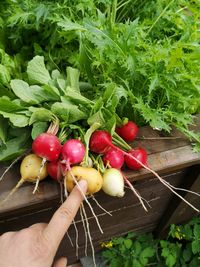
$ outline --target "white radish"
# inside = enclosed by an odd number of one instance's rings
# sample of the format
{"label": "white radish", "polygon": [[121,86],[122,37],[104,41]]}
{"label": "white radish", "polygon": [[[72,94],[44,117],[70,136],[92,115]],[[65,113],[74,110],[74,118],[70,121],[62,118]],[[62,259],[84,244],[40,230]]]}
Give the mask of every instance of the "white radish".
{"label": "white radish", "polygon": [[105,171],[103,177],[103,183],[102,190],[107,194],[111,196],[118,197],[123,197],[125,192],[124,191],[124,179],[122,174],[119,170],[114,168],[110,168]]}

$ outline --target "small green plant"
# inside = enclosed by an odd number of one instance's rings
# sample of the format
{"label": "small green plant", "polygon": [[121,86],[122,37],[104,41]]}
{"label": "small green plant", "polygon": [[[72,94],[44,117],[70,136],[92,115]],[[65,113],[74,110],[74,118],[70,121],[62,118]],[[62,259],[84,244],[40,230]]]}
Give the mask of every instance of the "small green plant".
{"label": "small green plant", "polygon": [[195,217],[185,225],[171,225],[166,240],[161,240],[154,238],[152,234],[145,234],[137,235],[134,233],[128,233],[125,237],[114,238],[108,242],[102,243],[102,247],[106,248],[101,252],[106,265],[110,267],[144,267],[148,266],[163,267],[195,267],[200,266],[200,217]]}

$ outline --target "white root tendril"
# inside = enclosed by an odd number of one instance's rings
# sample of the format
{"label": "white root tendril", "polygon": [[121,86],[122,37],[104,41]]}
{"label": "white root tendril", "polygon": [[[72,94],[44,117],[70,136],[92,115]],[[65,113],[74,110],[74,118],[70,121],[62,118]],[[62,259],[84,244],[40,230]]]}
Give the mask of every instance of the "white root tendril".
{"label": "white root tendril", "polygon": [[92,239],[90,232],[89,224],[86,212],[83,204],[81,204],[82,206],[83,214],[85,218],[87,230],[88,235],[92,251],[92,256],[94,267],[97,267],[95,257],[95,252],[93,244]]}
{"label": "white root tendril", "polygon": [[71,170],[70,166],[67,166],[68,170],[69,171],[71,176],[72,176],[73,180],[77,186],[84,199],[88,205],[97,223],[99,229],[102,234],[103,234],[103,231],[101,227],[98,219],[92,207],[87,198],[83,192],[79,184],[74,176],[73,172]]}
{"label": "white root tendril", "polygon": [[[63,185],[61,181],[58,183],[60,183],[61,195],[61,202],[63,203],[64,202],[63,195]],[[72,247],[74,247],[74,245],[70,236],[68,232],[68,230],[66,233],[68,238],[70,242]],[[64,190],[65,194],[66,199],[68,197],[68,193],[65,187],[65,186],[64,184],[65,192]]]}
{"label": "white root tendril", "polygon": [[79,251],[78,239],[79,235],[75,220],[71,221],[73,222],[73,227],[74,225],[76,239],[75,242],[76,246],[75,244],[76,250],[76,256],[78,260],[78,249]]}
{"label": "white root tendril", "polygon": [[144,203],[144,201],[149,205],[148,201],[141,197],[140,195],[130,182],[127,178],[123,175],[125,181],[136,196],[139,200],[141,204],[146,212],[148,211]]}
{"label": "white root tendril", "polygon": [[0,206],[8,200],[17,190],[24,182],[24,178],[23,180],[22,177],[16,185],[7,196],[5,199],[0,202]]}
{"label": "white root tendril", "polygon": [[44,167],[45,164],[47,160],[45,159],[47,158],[43,158],[41,164],[37,177],[37,178],[33,192],[34,195],[35,193],[38,189],[39,184],[40,180],[40,176]]}
{"label": "white root tendril", "polygon": [[[180,188],[176,188],[162,178],[153,170],[144,164],[139,160],[130,154],[129,154],[126,152],[124,152],[127,156],[132,158],[144,168],[156,176],[160,181],[163,185],[164,185],[171,191],[181,199],[192,208],[196,211],[199,212],[200,212],[199,209],[198,209],[180,195],[172,188],[175,188],[176,190],[180,190]],[[191,191],[190,192],[190,193],[196,194],[195,192]],[[186,190],[184,189],[183,189],[184,191]]]}
{"label": "white root tendril", "polygon": [[22,156],[21,156],[17,158],[5,169],[5,170],[2,174],[0,178],[0,181],[2,181],[7,172],[11,169],[16,162],[21,159]]}
{"label": "white root tendril", "polygon": [[93,196],[95,195],[91,195],[91,197],[93,200],[97,205],[100,209],[101,209],[107,214],[111,216],[112,216],[112,214],[102,207],[95,197]]}
{"label": "white root tendril", "polygon": [[83,213],[83,207],[81,207],[85,204],[81,203],[80,211],[81,219],[83,226],[85,237],[85,256],[87,256],[87,247],[88,239],[87,238],[88,236],[86,226],[87,228],[85,221]]}

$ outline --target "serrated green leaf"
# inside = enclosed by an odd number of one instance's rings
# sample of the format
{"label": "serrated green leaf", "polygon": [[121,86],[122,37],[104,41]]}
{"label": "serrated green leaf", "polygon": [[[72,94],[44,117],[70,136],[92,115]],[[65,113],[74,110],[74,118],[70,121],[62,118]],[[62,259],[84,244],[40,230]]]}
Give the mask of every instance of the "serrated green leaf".
{"label": "serrated green leaf", "polygon": [[195,254],[200,253],[200,240],[194,240],[192,243],[192,250],[193,254]]}
{"label": "serrated green leaf", "polygon": [[200,224],[196,224],[195,223],[194,228],[193,232],[194,230],[194,235],[195,239],[196,239],[200,240]]}

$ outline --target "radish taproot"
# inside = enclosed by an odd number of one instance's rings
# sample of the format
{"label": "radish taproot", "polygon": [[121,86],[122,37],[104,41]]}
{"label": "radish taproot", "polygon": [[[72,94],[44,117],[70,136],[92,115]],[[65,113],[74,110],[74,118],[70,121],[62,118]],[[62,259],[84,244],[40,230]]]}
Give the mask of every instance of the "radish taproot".
{"label": "radish taproot", "polygon": [[107,194],[111,196],[118,197],[123,197],[125,192],[124,191],[124,179],[121,172],[117,169],[113,168],[110,168],[105,171],[103,175],[103,183],[102,190]]}
{"label": "radish taproot", "polygon": [[59,161],[51,161],[53,162],[48,162],[47,165],[47,171],[49,176],[53,179],[57,181],[58,181],[62,180],[65,168],[65,166]]}
{"label": "radish taproot", "polygon": [[[125,162],[128,167],[129,168],[134,170],[138,170],[143,167],[141,164],[142,163],[143,165],[147,165],[147,153],[145,149],[141,148],[135,148],[129,151],[128,152],[128,156],[127,153],[124,157]],[[137,159],[138,161],[134,160]]]}
{"label": "radish taproot", "polygon": [[104,153],[103,158],[102,158],[105,165],[105,166],[109,166],[113,168],[119,169],[123,166],[124,162],[124,155],[122,151],[118,149],[112,148],[111,148],[106,152]]}
{"label": "radish taproot", "polygon": [[8,195],[1,203],[3,203],[8,200],[9,197],[14,194],[17,189],[25,182],[37,183],[38,179],[40,181],[46,178],[48,175],[46,163],[43,164],[42,161],[43,161],[42,158],[41,158],[36,155],[32,153],[32,154],[27,155],[22,161],[20,167],[20,171],[21,177],[18,183],[17,184],[11,191]]}
{"label": "radish taproot", "polygon": [[58,137],[53,134],[49,133],[42,133],[35,138],[32,144],[32,151],[38,156],[48,161],[56,161],[59,157],[61,152],[62,146]]}
{"label": "radish taproot", "polygon": [[67,168],[70,165],[81,163],[85,155],[85,147],[83,143],[77,139],[71,139],[67,141],[63,145],[61,153],[62,158],[62,162],[66,164]]}
{"label": "radish taproot", "polygon": [[90,195],[91,195],[97,192],[102,188],[103,180],[102,175],[96,169],[91,167],[73,166],[70,172],[69,171],[66,173],[65,180],[65,184],[68,191],[71,192],[73,188],[75,185],[74,178],[73,180],[72,173],[75,178],[77,180],[75,181],[86,180],[88,185],[87,194]]}
{"label": "radish taproot", "polygon": [[105,153],[107,149],[109,149],[112,145],[112,137],[107,131],[101,130],[96,130],[91,136],[89,146],[91,151],[99,154],[101,153]]}
{"label": "radish taproot", "polygon": [[128,121],[127,123],[119,127],[116,127],[116,131],[119,135],[120,136],[126,141],[128,142],[133,141],[136,137],[138,133],[139,129],[137,125],[132,121]]}

